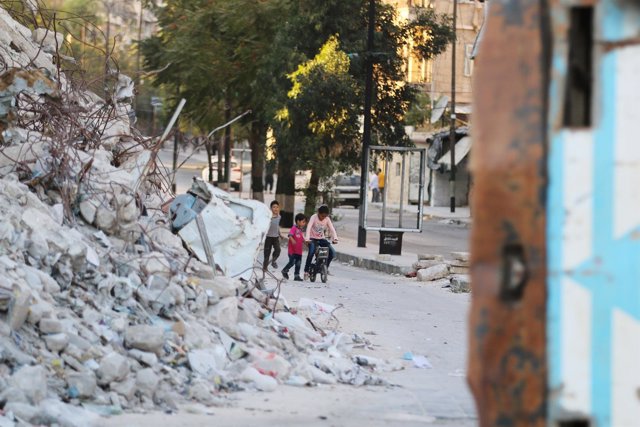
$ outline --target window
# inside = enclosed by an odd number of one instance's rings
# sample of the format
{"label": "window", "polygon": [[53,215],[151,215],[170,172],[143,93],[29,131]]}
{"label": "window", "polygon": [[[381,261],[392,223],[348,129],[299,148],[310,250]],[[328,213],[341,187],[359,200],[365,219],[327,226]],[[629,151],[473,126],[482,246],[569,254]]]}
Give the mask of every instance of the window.
{"label": "window", "polygon": [[465,44],[464,69],[464,76],[468,77],[472,76],[473,70],[473,61],[472,57],[473,51],[473,44]]}
{"label": "window", "polygon": [[587,127],[591,125],[592,68],[593,32],[593,7],[572,7],[570,13],[570,24],[568,37],[569,43],[568,68],[565,91],[563,124],[568,127]]}

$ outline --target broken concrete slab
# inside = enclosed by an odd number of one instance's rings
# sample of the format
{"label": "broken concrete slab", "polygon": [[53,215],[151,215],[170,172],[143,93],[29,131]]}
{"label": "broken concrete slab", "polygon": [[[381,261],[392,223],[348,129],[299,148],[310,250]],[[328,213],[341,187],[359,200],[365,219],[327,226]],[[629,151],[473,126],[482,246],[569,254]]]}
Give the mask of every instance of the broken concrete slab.
{"label": "broken concrete slab", "polygon": [[23,392],[30,403],[36,405],[40,403],[47,395],[47,373],[45,368],[40,365],[35,366],[24,366],[17,370],[9,379],[9,385]]}
{"label": "broken concrete slab", "polygon": [[449,268],[447,264],[441,264],[419,270],[417,273],[417,279],[420,281],[431,281],[443,278],[449,275]]}
{"label": "broken concrete slab", "polygon": [[97,373],[100,384],[106,384],[124,379],[129,373],[129,363],[127,359],[121,355],[115,352],[111,352],[101,359]]}
{"label": "broken concrete slab", "polygon": [[[269,225],[270,211],[263,203],[253,200],[232,199],[227,193],[208,184],[205,184],[211,198],[203,209],[195,214],[202,217],[208,239],[208,243],[211,247],[214,262],[222,271],[225,276],[249,279],[252,273],[252,267],[260,245]],[[196,255],[200,261],[204,262],[208,261],[198,227],[195,220],[191,220],[179,230],[179,234],[183,241]]]}
{"label": "broken concrete slab", "polygon": [[471,291],[471,281],[469,275],[456,275],[451,277],[451,291],[457,293],[467,293]]}
{"label": "broken concrete slab", "polygon": [[73,387],[77,393],[80,398],[89,398],[93,397],[96,391],[97,387],[97,380],[95,374],[91,371],[87,371],[86,370],[79,372],[67,372],[67,383],[70,388]]}
{"label": "broken concrete slab", "polygon": [[125,332],[124,342],[128,347],[148,352],[159,353],[164,343],[164,328],[161,326],[143,325],[128,326]]}

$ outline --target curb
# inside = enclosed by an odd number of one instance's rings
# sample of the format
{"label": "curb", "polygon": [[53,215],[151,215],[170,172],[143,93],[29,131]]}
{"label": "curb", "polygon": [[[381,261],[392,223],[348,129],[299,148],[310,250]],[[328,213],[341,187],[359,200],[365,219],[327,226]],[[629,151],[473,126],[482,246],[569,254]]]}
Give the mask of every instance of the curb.
{"label": "curb", "polygon": [[336,260],[346,263],[355,267],[371,270],[379,271],[390,274],[395,274],[404,275],[411,271],[411,267],[397,265],[392,263],[375,260],[352,255],[337,251],[336,252]]}

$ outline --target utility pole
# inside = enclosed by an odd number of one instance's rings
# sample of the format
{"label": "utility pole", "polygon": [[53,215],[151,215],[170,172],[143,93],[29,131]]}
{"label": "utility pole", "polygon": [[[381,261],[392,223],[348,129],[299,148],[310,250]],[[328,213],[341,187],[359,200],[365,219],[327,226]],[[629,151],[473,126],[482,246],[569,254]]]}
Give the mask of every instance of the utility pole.
{"label": "utility pole", "polygon": [[373,78],[373,59],[372,55],[373,51],[375,23],[375,0],[369,0],[368,21],[367,49],[366,56],[365,95],[363,125],[363,142],[361,158],[360,197],[358,237],[357,247],[366,247],[366,229],[364,228],[365,218],[365,207],[367,199],[368,175],[368,157],[371,135],[371,117]]}
{"label": "utility pole", "polygon": [[[225,190],[230,191],[230,176],[231,154],[231,127],[226,127],[224,134],[224,154],[225,158],[224,171],[224,176]],[[225,122],[231,121],[231,106],[229,100],[225,98],[224,110],[225,118]],[[219,180],[219,186],[221,185]]]}
{"label": "utility pole", "polygon": [[[450,144],[450,161],[451,165],[449,185],[450,189],[450,211],[455,213],[455,188],[456,166],[455,162],[456,126],[456,115],[455,111],[456,103],[456,87],[456,40],[455,36],[452,45],[452,60],[451,83],[451,99],[450,114],[451,122],[449,142]],[[453,0],[453,27],[454,35],[456,34],[457,16],[457,0]]]}

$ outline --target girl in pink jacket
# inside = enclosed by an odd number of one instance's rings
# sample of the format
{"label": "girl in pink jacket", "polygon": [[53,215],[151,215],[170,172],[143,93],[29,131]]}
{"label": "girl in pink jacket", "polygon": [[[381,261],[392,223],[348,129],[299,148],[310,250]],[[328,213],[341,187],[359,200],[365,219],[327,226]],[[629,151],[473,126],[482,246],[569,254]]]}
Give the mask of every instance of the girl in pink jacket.
{"label": "girl in pink jacket", "polygon": [[327,261],[327,269],[335,255],[335,250],[327,238],[328,233],[333,243],[337,243],[338,237],[335,229],[329,216],[329,209],[325,204],[318,208],[317,214],[312,215],[307,225],[305,239],[309,244],[309,249],[305,264],[304,273],[305,281],[309,276],[309,271],[311,263],[315,254],[316,245],[329,248],[329,255]]}

